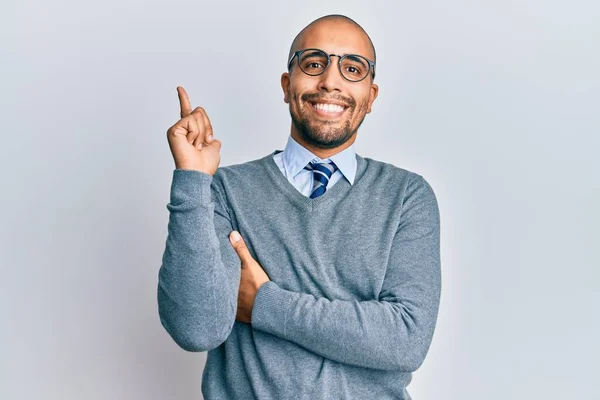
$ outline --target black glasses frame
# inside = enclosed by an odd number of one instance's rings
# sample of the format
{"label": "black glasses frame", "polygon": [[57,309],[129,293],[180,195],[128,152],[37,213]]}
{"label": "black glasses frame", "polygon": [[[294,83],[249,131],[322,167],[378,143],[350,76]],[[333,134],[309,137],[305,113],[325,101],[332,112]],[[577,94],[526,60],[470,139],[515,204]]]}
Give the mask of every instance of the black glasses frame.
{"label": "black glasses frame", "polygon": [[[312,76],[316,76],[320,75],[328,68],[331,63],[331,56],[338,56],[338,68],[340,73],[342,77],[350,82],[359,82],[363,80],[372,72],[373,80],[375,77],[375,63],[367,58],[363,56],[355,54],[347,54],[341,55],[333,54],[328,54],[324,51],[320,49],[314,48],[308,48],[306,49],[298,50],[292,55],[288,62],[288,72],[290,72],[291,65],[294,58],[298,59],[297,60],[298,68],[307,75]],[[310,50],[317,51],[321,52],[326,55],[328,61],[326,66],[320,73],[316,74],[309,74],[304,71],[300,66],[300,58],[301,54]],[[350,80],[343,74],[342,69],[342,60],[349,56],[359,57],[366,60],[369,65],[369,70],[362,79],[356,80]]]}

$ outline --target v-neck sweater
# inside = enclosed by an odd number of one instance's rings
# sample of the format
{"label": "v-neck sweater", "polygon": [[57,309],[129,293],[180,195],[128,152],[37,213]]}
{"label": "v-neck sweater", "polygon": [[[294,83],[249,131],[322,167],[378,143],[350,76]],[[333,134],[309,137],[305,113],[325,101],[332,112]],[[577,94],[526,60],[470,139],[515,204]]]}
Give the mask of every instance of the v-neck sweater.
{"label": "v-neck sweater", "polygon": [[[436,325],[441,290],[440,219],[436,197],[430,185],[421,175],[387,163],[356,155],[357,169],[354,185],[343,179],[319,197],[311,199],[302,195],[283,175],[273,159],[276,150],[267,156],[241,164],[220,167],[213,176],[198,171],[174,169],[170,193],[168,235],[158,279],[158,304],[161,323],[177,344],[187,351],[208,351],[201,386],[204,399],[411,399],[406,388],[428,352]],[[260,287],[255,298],[250,324],[235,320],[240,276],[240,260],[227,238],[232,230],[240,232],[253,258],[262,266],[270,280]]]}

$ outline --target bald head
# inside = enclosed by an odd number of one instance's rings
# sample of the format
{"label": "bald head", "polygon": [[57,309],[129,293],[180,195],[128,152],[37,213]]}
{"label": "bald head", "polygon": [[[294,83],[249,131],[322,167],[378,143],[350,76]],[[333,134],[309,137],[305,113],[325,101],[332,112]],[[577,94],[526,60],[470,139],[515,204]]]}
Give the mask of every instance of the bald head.
{"label": "bald head", "polygon": [[372,55],[365,54],[364,56],[370,58],[376,63],[376,57],[375,48],[369,36],[363,28],[356,22],[350,18],[343,15],[333,14],[320,17],[312,22],[299,32],[293,41],[289,51],[288,60],[292,57],[294,53],[304,47],[304,40],[307,34],[323,25],[336,26],[349,26],[360,31],[366,39],[372,52]]}

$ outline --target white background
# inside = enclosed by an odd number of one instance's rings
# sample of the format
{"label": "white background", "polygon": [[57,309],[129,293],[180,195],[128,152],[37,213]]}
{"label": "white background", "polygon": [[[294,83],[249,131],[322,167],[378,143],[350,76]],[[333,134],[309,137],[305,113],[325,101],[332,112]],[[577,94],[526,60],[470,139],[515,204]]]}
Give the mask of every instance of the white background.
{"label": "white background", "polygon": [[191,2],[116,0],[94,1],[4,1],[0,9],[1,216],[0,247],[0,399],[199,399],[205,353],[188,353],[178,348],[159,323],[156,299],[157,276],[167,233],[169,190],[174,166],[165,131],[179,119],[176,85],[185,86],[194,106],[204,106],[222,143],[222,166],[252,160],[284,147],[291,123],[279,84],[292,38],[309,22],[328,13],[347,14],[369,31],[377,49],[379,97],[358,133],[356,152],[422,174],[436,191],[442,220],[442,297],[437,328],[429,354],[408,388],[414,400],[598,399],[599,307],[600,127],[600,6],[595,1],[411,1]]}

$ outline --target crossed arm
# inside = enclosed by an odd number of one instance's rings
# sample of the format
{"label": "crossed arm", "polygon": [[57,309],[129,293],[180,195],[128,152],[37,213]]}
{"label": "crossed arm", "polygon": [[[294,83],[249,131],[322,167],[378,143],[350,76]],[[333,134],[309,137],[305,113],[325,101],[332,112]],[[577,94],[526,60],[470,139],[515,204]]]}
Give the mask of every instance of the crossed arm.
{"label": "crossed arm", "polygon": [[[284,290],[272,281],[263,284],[256,295],[251,321],[254,328],[294,342],[317,354],[335,361],[368,368],[413,372],[422,364],[431,342],[437,317],[441,285],[439,246],[440,225],[436,198],[431,188],[421,176],[408,186],[401,221],[396,233],[383,285],[378,300],[360,301],[317,298],[312,295]],[[171,194],[169,232],[165,254],[159,277],[159,311],[163,325],[180,346],[190,351],[205,351],[218,346],[227,338],[235,320],[240,260],[228,241],[228,235],[233,229],[221,198],[209,186],[211,176],[196,176],[197,172],[175,170]],[[204,227],[199,237],[190,238],[191,225]]]}

